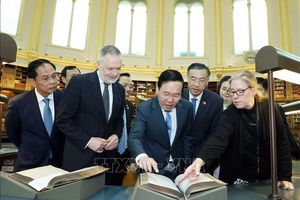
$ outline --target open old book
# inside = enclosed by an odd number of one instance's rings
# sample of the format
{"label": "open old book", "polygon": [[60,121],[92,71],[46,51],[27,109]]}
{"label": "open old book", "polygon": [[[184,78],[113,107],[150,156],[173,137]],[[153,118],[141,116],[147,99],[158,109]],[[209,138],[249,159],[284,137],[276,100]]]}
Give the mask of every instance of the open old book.
{"label": "open old book", "polygon": [[[200,174],[199,178],[193,181],[191,181],[187,178],[177,186],[175,184],[171,179],[165,176],[157,174],[151,173],[144,173],[140,174],[140,183],[141,187],[143,187],[163,194],[179,199],[187,199],[192,194],[198,192],[215,188],[227,185],[226,183],[221,181],[222,180],[217,179],[209,174],[205,173],[200,173]],[[176,177],[175,182],[183,175],[181,174]]]}
{"label": "open old book", "polygon": [[59,168],[57,168],[51,165],[47,165],[49,166],[44,166],[26,170],[10,174],[9,177],[10,177],[18,181],[30,186],[36,190],[40,191],[53,188],[62,185],[80,180],[94,176],[105,172],[108,169],[101,166],[94,166],[85,168],[71,172],[69,172]]}

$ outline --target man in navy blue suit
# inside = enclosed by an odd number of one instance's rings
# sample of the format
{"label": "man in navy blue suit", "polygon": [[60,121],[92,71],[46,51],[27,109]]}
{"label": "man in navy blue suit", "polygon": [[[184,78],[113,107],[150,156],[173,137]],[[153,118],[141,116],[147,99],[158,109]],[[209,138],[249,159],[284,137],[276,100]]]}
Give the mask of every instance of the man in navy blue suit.
{"label": "man in navy blue suit", "polygon": [[[8,138],[12,142],[18,147],[18,154],[15,171],[19,171],[51,164],[57,167],[61,167],[63,147],[64,143],[64,136],[58,129],[55,123],[56,113],[63,93],[57,89],[58,78],[57,77],[55,65],[47,60],[43,59],[38,59],[29,63],[27,71],[29,80],[34,89],[23,93],[12,98],[9,102],[7,109],[5,120],[5,126]],[[46,117],[44,111],[46,103],[44,99],[48,99],[50,108],[49,115],[48,114],[50,122],[48,130],[44,122]]]}
{"label": "man in navy blue suit", "polygon": [[[187,70],[188,80],[188,87],[183,92],[183,98],[188,100],[193,103],[194,109],[194,120],[192,125],[191,132],[194,134],[193,157],[198,153],[206,141],[214,131],[223,110],[223,99],[217,94],[207,89],[206,89],[208,85],[210,76],[210,71],[208,67],[203,64],[199,63],[194,63],[189,66]],[[205,170],[212,173],[214,169],[207,169]]]}
{"label": "man in navy blue suit", "polygon": [[157,96],[138,105],[136,117],[131,131],[129,135],[128,143],[130,154],[135,159],[138,166],[145,171],[155,172],[166,176],[173,179],[180,173],[184,172],[184,167],[188,165],[189,163],[192,151],[192,142],[193,138],[189,132],[192,121],[192,104],[186,100],[181,98],[184,80],[181,74],[175,70],[167,70],[162,72],[158,80],[158,87]]}

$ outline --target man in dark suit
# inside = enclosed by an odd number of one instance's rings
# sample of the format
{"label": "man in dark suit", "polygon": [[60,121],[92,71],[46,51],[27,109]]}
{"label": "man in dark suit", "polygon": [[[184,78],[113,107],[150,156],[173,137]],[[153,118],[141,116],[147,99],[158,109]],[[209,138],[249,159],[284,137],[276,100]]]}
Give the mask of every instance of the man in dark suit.
{"label": "man in dark suit", "polygon": [[[34,89],[23,93],[12,98],[9,102],[5,118],[5,126],[8,138],[12,142],[18,147],[18,154],[15,171],[19,171],[51,164],[57,167],[61,167],[62,155],[64,140],[64,136],[58,129],[54,122],[59,103],[62,97],[62,92],[57,90],[57,77],[55,65],[47,60],[43,59],[38,59],[29,63],[27,71],[29,80]],[[45,107],[47,104],[45,101],[49,102],[49,106]],[[49,126],[45,124],[49,121]],[[47,110],[47,114],[45,114],[45,109]]]}
{"label": "man in dark suit", "polygon": [[80,69],[75,66],[66,66],[66,68],[65,66],[61,72],[61,79],[64,84],[64,89],[66,88],[69,82],[73,76],[77,76],[77,75],[81,74],[81,73]]}
{"label": "man in dark suit", "polygon": [[129,73],[121,73],[119,78],[118,81],[124,87],[125,91],[125,96],[124,115],[123,114],[124,125],[122,135],[119,141],[119,145],[117,150],[116,148],[116,167],[114,167],[115,170],[113,180],[113,184],[116,185],[122,185],[122,182],[127,170],[127,166],[131,164],[131,157],[127,147],[127,142],[128,134],[130,133],[131,129],[131,123],[133,115],[133,106],[132,102],[128,100],[134,87]]}
{"label": "man in dark suit", "polygon": [[97,63],[97,71],[73,77],[65,91],[65,96],[61,103],[57,118],[57,124],[60,130],[65,134],[66,138],[63,162],[63,169],[71,171],[95,165],[100,165],[111,168],[106,174],[106,184],[111,184],[112,178],[112,165],[115,161],[115,149],[117,148],[123,129],[123,118],[125,95],[124,89],[122,85],[116,82],[119,77],[122,64],[121,52],[115,47],[111,45],[107,45],[101,49]]}
{"label": "man in dark suit", "polygon": [[137,165],[143,170],[151,172],[153,170],[157,173],[167,176],[172,179],[184,171],[184,167],[189,164],[192,151],[192,142],[193,138],[190,133],[190,127],[192,123],[192,104],[186,100],[181,98],[184,80],[181,74],[175,70],[167,70],[162,72],[158,80],[158,89],[157,96],[138,105],[135,120],[128,141],[129,150],[132,157],[135,158]]}
{"label": "man in dark suit", "polygon": [[[208,85],[210,76],[210,71],[208,67],[203,64],[199,63],[194,63],[189,66],[187,70],[188,80],[188,88],[184,90],[183,94],[183,98],[188,100],[193,103],[194,116],[194,120],[192,126],[191,131],[195,136],[194,143],[193,157],[198,153],[206,141],[214,131],[223,110],[223,99],[218,95],[210,90],[206,89]],[[206,169],[207,172],[213,173],[213,169]]]}

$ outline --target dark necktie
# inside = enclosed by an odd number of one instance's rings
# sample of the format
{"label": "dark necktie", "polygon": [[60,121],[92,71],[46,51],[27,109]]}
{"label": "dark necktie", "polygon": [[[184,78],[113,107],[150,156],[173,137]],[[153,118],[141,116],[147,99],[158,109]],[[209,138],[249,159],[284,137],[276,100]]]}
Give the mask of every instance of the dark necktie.
{"label": "dark necktie", "polygon": [[166,124],[169,137],[170,141],[171,139],[172,127],[172,123],[171,116],[169,111],[166,111]]}
{"label": "dark necktie", "polygon": [[193,116],[197,115],[196,114],[196,103],[197,99],[195,98],[190,99],[192,100],[193,108]]}
{"label": "dark necktie", "polygon": [[125,151],[127,131],[126,118],[126,110],[124,110],[123,120],[124,122],[122,135],[119,142],[118,151],[121,156]]}
{"label": "dark necktie", "polygon": [[44,113],[44,124],[48,133],[49,137],[51,134],[53,123],[51,109],[50,110],[49,103],[50,99],[46,98],[44,99],[43,100],[44,104],[45,102]]}
{"label": "dark necktie", "polygon": [[105,111],[106,119],[108,122],[109,116],[109,93],[108,88],[109,84],[105,83],[104,82],[105,89],[104,87],[103,98],[104,107]]}

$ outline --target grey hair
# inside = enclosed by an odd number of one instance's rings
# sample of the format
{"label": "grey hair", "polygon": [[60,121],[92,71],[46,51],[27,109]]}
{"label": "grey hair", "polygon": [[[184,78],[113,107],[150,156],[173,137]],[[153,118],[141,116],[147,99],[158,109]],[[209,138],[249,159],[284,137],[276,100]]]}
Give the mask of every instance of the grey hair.
{"label": "grey hair", "polygon": [[116,47],[112,45],[107,45],[105,46],[100,50],[98,58],[98,61],[102,63],[104,60],[104,58],[107,54],[112,55],[120,56],[121,58],[121,53],[119,49]]}

